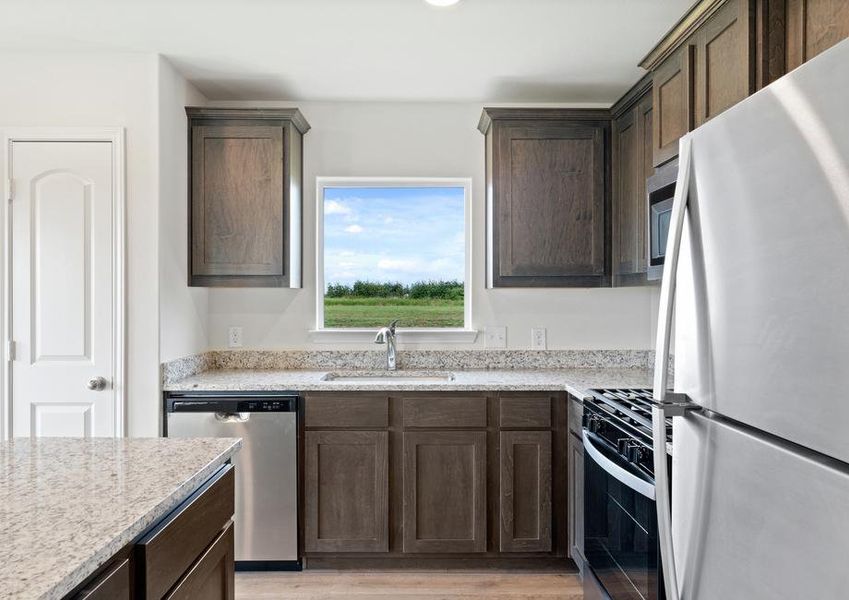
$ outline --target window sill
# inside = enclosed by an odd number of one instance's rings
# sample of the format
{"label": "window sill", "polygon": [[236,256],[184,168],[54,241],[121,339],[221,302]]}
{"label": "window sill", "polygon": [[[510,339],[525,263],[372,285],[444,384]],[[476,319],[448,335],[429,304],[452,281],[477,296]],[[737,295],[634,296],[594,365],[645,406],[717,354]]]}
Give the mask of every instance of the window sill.
{"label": "window sill", "polygon": [[[405,329],[399,328],[397,332],[397,341],[399,345],[407,343],[417,344],[422,343],[473,343],[476,339],[478,332],[472,329],[445,328],[411,329]],[[332,343],[339,342],[350,343],[373,342],[378,328],[363,329],[357,328],[345,329],[314,329],[309,332],[311,341],[319,343]]]}

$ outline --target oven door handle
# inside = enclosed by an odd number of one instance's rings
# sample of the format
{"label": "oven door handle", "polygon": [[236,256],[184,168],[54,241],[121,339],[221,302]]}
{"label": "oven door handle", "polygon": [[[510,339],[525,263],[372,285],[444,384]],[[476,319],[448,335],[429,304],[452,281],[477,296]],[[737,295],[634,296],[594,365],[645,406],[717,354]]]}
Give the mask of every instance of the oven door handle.
{"label": "oven door handle", "polygon": [[655,486],[631,473],[608,458],[594,445],[586,430],[582,430],[583,445],[586,453],[607,473],[634,491],[653,501],[656,495]]}

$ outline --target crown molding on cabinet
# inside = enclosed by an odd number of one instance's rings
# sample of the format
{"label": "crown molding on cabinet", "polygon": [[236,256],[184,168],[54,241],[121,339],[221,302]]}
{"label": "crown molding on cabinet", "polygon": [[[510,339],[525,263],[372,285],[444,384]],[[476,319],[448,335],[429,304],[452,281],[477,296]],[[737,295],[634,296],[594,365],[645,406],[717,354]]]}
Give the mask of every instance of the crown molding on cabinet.
{"label": "crown molding on cabinet", "polygon": [[311,127],[298,108],[225,108],[203,107],[186,107],[186,113],[191,118],[202,118],[207,117],[221,119],[231,118],[242,120],[246,119],[259,120],[272,120],[276,121],[285,120],[291,121],[293,125],[303,136]]}
{"label": "crown molding on cabinet", "polygon": [[530,120],[534,121],[563,120],[581,121],[610,120],[610,114],[609,109],[582,108],[538,108],[484,107],[478,125],[479,131],[485,135],[491,126],[493,119],[508,119],[512,121]]}
{"label": "crown molding on cabinet", "polygon": [[664,36],[658,44],[640,61],[639,66],[649,71],[654,69],[677,49],[679,45],[695,31],[712,15],[723,5],[728,1],[726,0],[699,0],[691,8]]}

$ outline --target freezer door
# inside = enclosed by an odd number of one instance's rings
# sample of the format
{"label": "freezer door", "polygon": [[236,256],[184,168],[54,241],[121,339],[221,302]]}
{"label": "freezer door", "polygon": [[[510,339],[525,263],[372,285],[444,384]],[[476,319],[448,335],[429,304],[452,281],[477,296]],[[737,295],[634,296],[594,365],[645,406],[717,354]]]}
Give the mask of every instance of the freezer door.
{"label": "freezer door", "polygon": [[797,600],[805,598],[828,600],[848,597],[849,577],[846,561],[849,556],[849,477],[845,465],[833,461],[838,467],[828,465],[699,414],[690,414],[686,418],[675,418],[673,437],[672,515],[676,562],[683,598],[690,600]]}
{"label": "freezer door", "polygon": [[678,273],[675,326],[675,388],[704,407],[849,463],[849,308],[849,44],[846,40],[693,132],[689,207]]}

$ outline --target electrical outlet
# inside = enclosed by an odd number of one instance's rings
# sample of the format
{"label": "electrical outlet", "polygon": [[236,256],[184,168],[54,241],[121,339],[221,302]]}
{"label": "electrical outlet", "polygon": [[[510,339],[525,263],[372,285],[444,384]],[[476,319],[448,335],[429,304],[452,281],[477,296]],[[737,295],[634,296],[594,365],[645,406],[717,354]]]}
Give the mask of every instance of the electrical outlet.
{"label": "electrical outlet", "polygon": [[531,350],[546,350],[546,328],[531,328]]}
{"label": "electrical outlet", "polygon": [[489,349],[502,349],[506,348],[506,327],[485,327],[485,347]]}
{"label": "electrical outlet", "polygon": [[243,327],[230,327],[228,331],[228,347],[233,348],[239,348],[243,346]]}

